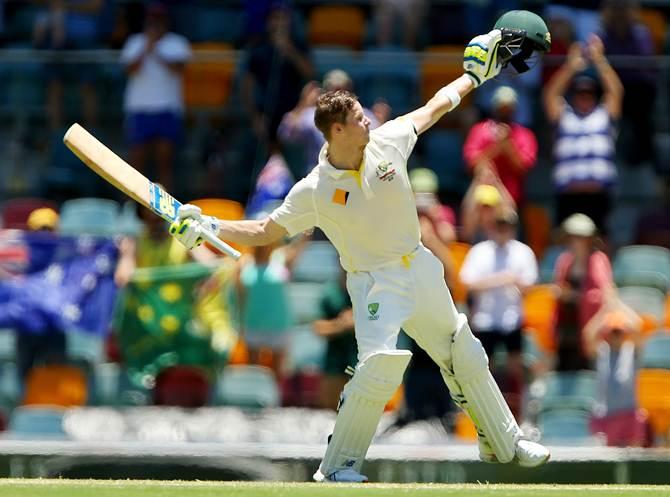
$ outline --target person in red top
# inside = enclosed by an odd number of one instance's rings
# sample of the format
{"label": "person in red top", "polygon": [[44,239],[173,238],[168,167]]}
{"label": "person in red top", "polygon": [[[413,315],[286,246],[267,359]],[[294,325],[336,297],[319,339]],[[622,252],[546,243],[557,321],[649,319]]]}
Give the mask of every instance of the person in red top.
{"label": "person in red top", "polygon": [[469,132],[464,145],[464,157],[466,164],[476,178],[482,175],[489,176],[491,172],[498,177],[518,206],[523,205],[524,197],[524,181],[526,173],[536,164],[538,147],[536,137],[531,130],[513,121],[517,103],[517,96],[515,90],[505,85],[496,90],[492,97],[493,109],[492,117],[474,125]]}
{"label": "person in red top", "polygon": [[616,292],[611,265],[608,256],[597,248],[596,225],[589,217],[581,213],[576,213],[566,219],[561,226],[568,238],[568,247],[557,259],[555,269],[555,283],[559,289],[559,302],[556,315],[556,330],[558,342],[558,370],[567,370],[588,369],[589,365],[583,349],[582,331],[593,317],[600,309],[604,301]]}

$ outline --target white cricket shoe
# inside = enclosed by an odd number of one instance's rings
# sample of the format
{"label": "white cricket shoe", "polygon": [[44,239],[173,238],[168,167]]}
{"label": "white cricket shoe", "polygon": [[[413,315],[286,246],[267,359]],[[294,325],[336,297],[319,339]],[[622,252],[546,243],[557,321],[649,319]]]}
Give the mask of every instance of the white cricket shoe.
{"label": "white cricket shoe", "polygon": [[320,469],[313,475],[313,479],[317,482],[335,482],[358,483],[368,483],[368,477],[350,468],[346,468],[334,472],[327,476],[322,473]]}
{"label": "white cricket shoe", "polygon": [[[545,463],[549,460],[550,454],[547,448],[538,443],[523,439],[518,441],[516,445],[514,461],[522,467],[531,468],[539,466]],[[483,462],[492,463],[497,463],[499,462],[492,448],[486,439],[479,437],[479,457]]]}
{"label": "white cricket shoe", "polygon": [[541,444],[527,440],[518,440],[515,452],[515,460],[521,467],[532,468],[545,464],[550,458],[550,453],[548,449]]}

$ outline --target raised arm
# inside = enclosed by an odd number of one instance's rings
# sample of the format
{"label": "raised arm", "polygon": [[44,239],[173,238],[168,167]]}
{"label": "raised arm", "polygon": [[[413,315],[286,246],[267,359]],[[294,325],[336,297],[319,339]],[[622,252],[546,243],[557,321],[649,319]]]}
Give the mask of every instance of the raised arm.
{"label": "raised arm", "polygon": [[592,35],[589,39],[587,48],[587,52],[589,57],[596,69],[600,78],[603,89],[602,101],[608,112],[613,119],[619,119],[622,111],[622,102],[624,91],[623,85],[620,80],[617,74],[607,60],[604,54],[604,47],[601,39],[597,35]]}
{"label": "raised arm", "polygon": [[554,75],[545,88],[543,96],[545,111],[550,122],[554,123],[558,121],[565,107],[565,101],[564,96],[575,74],[585,69],[587,65],[586,61],[582,54],[582,45],[579,43],[573,43],[570,48],[565,62]]}
{"label": "raised arm", "polygon": [[494,77],[500,72],[501,66],[498,62],[497,52],[501,37],[501,30],[494,30],[487,34],[477,36],[469,43],[464,52],[464,74],[441,89],[423,106],[409,113],[405,116],[411,119],[419,135],[430,128],[444,115],[458,106],[462,98],[475,88],[489,79]]}

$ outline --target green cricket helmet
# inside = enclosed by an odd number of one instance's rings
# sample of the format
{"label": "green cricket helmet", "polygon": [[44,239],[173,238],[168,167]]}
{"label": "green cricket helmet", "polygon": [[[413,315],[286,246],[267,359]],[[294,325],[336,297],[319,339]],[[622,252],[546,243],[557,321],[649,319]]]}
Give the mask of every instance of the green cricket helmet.
{"label": "green cricket helmet", "polygon": [[519,74],[528,71],[531,67],[527,61],[533,57],[548,51],[551,47],[551,36],[544,20],[535,13],[525,10],[513,10],[502,15],[494,25],[494,29],[500,29],[502,33],[498,54],[503,66],[511,65]]}

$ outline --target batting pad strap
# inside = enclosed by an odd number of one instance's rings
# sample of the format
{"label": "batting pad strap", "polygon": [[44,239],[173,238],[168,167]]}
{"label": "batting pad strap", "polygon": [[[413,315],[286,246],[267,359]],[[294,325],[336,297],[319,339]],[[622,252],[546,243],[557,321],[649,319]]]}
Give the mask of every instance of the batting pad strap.
{"label": "batting pad strap", "polygon": [[470,416],[478,431],[489,443],[500,463],[510,462],[514,458],[516,444],[522,433],[499,388],[488,369],[488,360],[481,344],[473,335],[465,317],[461,314],[458,319],[458,325],[452,344],[452,377],[446,384],[452,389],[451,380],[459,387],[459,391],[451,394],[457,402]]}
{"label": "batting pad strap", "polygon": [[359,364],[353,377],[344,388],[338,414],[332,435],[319,470],[327,476],[340,469],[351,468],[359,472],[375,432],[385,405],[392,396],[400,384],[412,354],[404,350],[396,350],[375,353]]}
{"label": "batting pad strap", "polygon": [[448,111],[452,111],[461,103],[461,97],[457,90],[450,86],[445,86],[438,91],[437,94],[443,96],[447,97],[451,103],[451,107]]}

